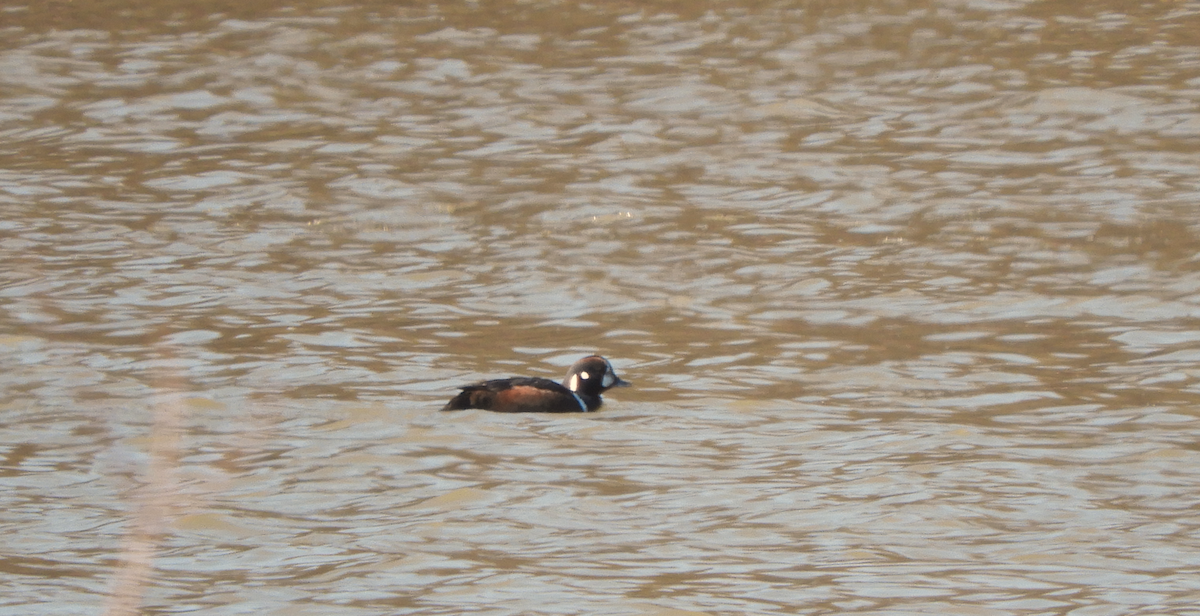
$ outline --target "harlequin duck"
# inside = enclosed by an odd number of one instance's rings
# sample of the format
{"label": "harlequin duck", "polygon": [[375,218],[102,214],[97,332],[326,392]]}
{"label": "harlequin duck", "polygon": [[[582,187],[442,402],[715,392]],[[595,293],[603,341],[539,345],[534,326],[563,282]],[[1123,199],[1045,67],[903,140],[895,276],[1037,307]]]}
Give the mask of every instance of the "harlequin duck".
{"label": "harlequin duck", "polygon": [[603,357],[593,355],[577,361],[570,367],[562,384],[544,378],[532,377],[517,377],[486,381],[462,387],[462,391],[447,403],[441,410],[481,409],[502,412],[585,412],[596,411],[602,404],[601,393],[612,387],[623,387],[632,385],[616,376],[611,364]]}

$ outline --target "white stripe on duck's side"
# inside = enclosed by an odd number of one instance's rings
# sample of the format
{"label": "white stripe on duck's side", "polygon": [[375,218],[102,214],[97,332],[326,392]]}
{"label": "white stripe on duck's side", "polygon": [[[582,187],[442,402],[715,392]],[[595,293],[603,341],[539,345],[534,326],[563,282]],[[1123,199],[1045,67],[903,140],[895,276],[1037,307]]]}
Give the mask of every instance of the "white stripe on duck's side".
{"label": "white stripe on duck's side", "polygon": [[572,391],[572,394],[580,406],[582,412],[588,412],[587,406],[579,395]]}

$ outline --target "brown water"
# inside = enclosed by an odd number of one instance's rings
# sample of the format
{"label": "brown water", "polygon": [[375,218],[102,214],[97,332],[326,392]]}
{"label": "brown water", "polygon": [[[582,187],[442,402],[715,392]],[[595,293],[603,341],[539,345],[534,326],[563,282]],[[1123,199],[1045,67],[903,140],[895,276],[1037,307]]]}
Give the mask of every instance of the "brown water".
{"label": "brown water", "polygon": [[[444,5],[159,3],[136,10],[80,1],[3,6],[0,19],[0,449],[0,614],[171,614],[947,614],[1200,615],[1200,3],[1092,3],[966,2],[448,3]],[[551,416],[435,411],[465,381],[514,373],[558,377],[575,358],[599,350],[637,387],[613,392],[600,414]]]}

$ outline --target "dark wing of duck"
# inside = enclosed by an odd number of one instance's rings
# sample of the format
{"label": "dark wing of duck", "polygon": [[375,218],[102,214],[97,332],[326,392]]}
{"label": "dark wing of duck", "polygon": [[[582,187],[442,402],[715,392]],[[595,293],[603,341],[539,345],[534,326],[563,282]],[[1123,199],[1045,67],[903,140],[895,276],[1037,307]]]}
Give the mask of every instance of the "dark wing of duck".
{"label": "dark wing of duck", "polygon": [[575,394],[559,383],[539,377],[517,377],[506,379],[491,380],[461,387],[462,391],[448,402],[441,410],[445,411],[471,409],[480,409],[501,412],[579,412],[588,410]]}

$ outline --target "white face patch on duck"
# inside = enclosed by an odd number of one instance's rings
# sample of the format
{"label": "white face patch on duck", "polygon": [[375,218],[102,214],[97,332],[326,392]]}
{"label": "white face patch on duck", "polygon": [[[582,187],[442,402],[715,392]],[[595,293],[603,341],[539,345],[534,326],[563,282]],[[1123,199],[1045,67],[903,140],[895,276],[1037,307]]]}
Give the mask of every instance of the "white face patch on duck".
{"label": "white face patch on duck", "polygon": [[567,388],[573,392],[578,391],[579,381],[579,376],[580,375],[576,374],[571,375],[566,384]]}
{"label": "white face patch on duck", "polygon": [[613,372],[610,370],[606,372],[602,378],[602,385],[604,389],[610,388],[614,385],[617,379]]}

